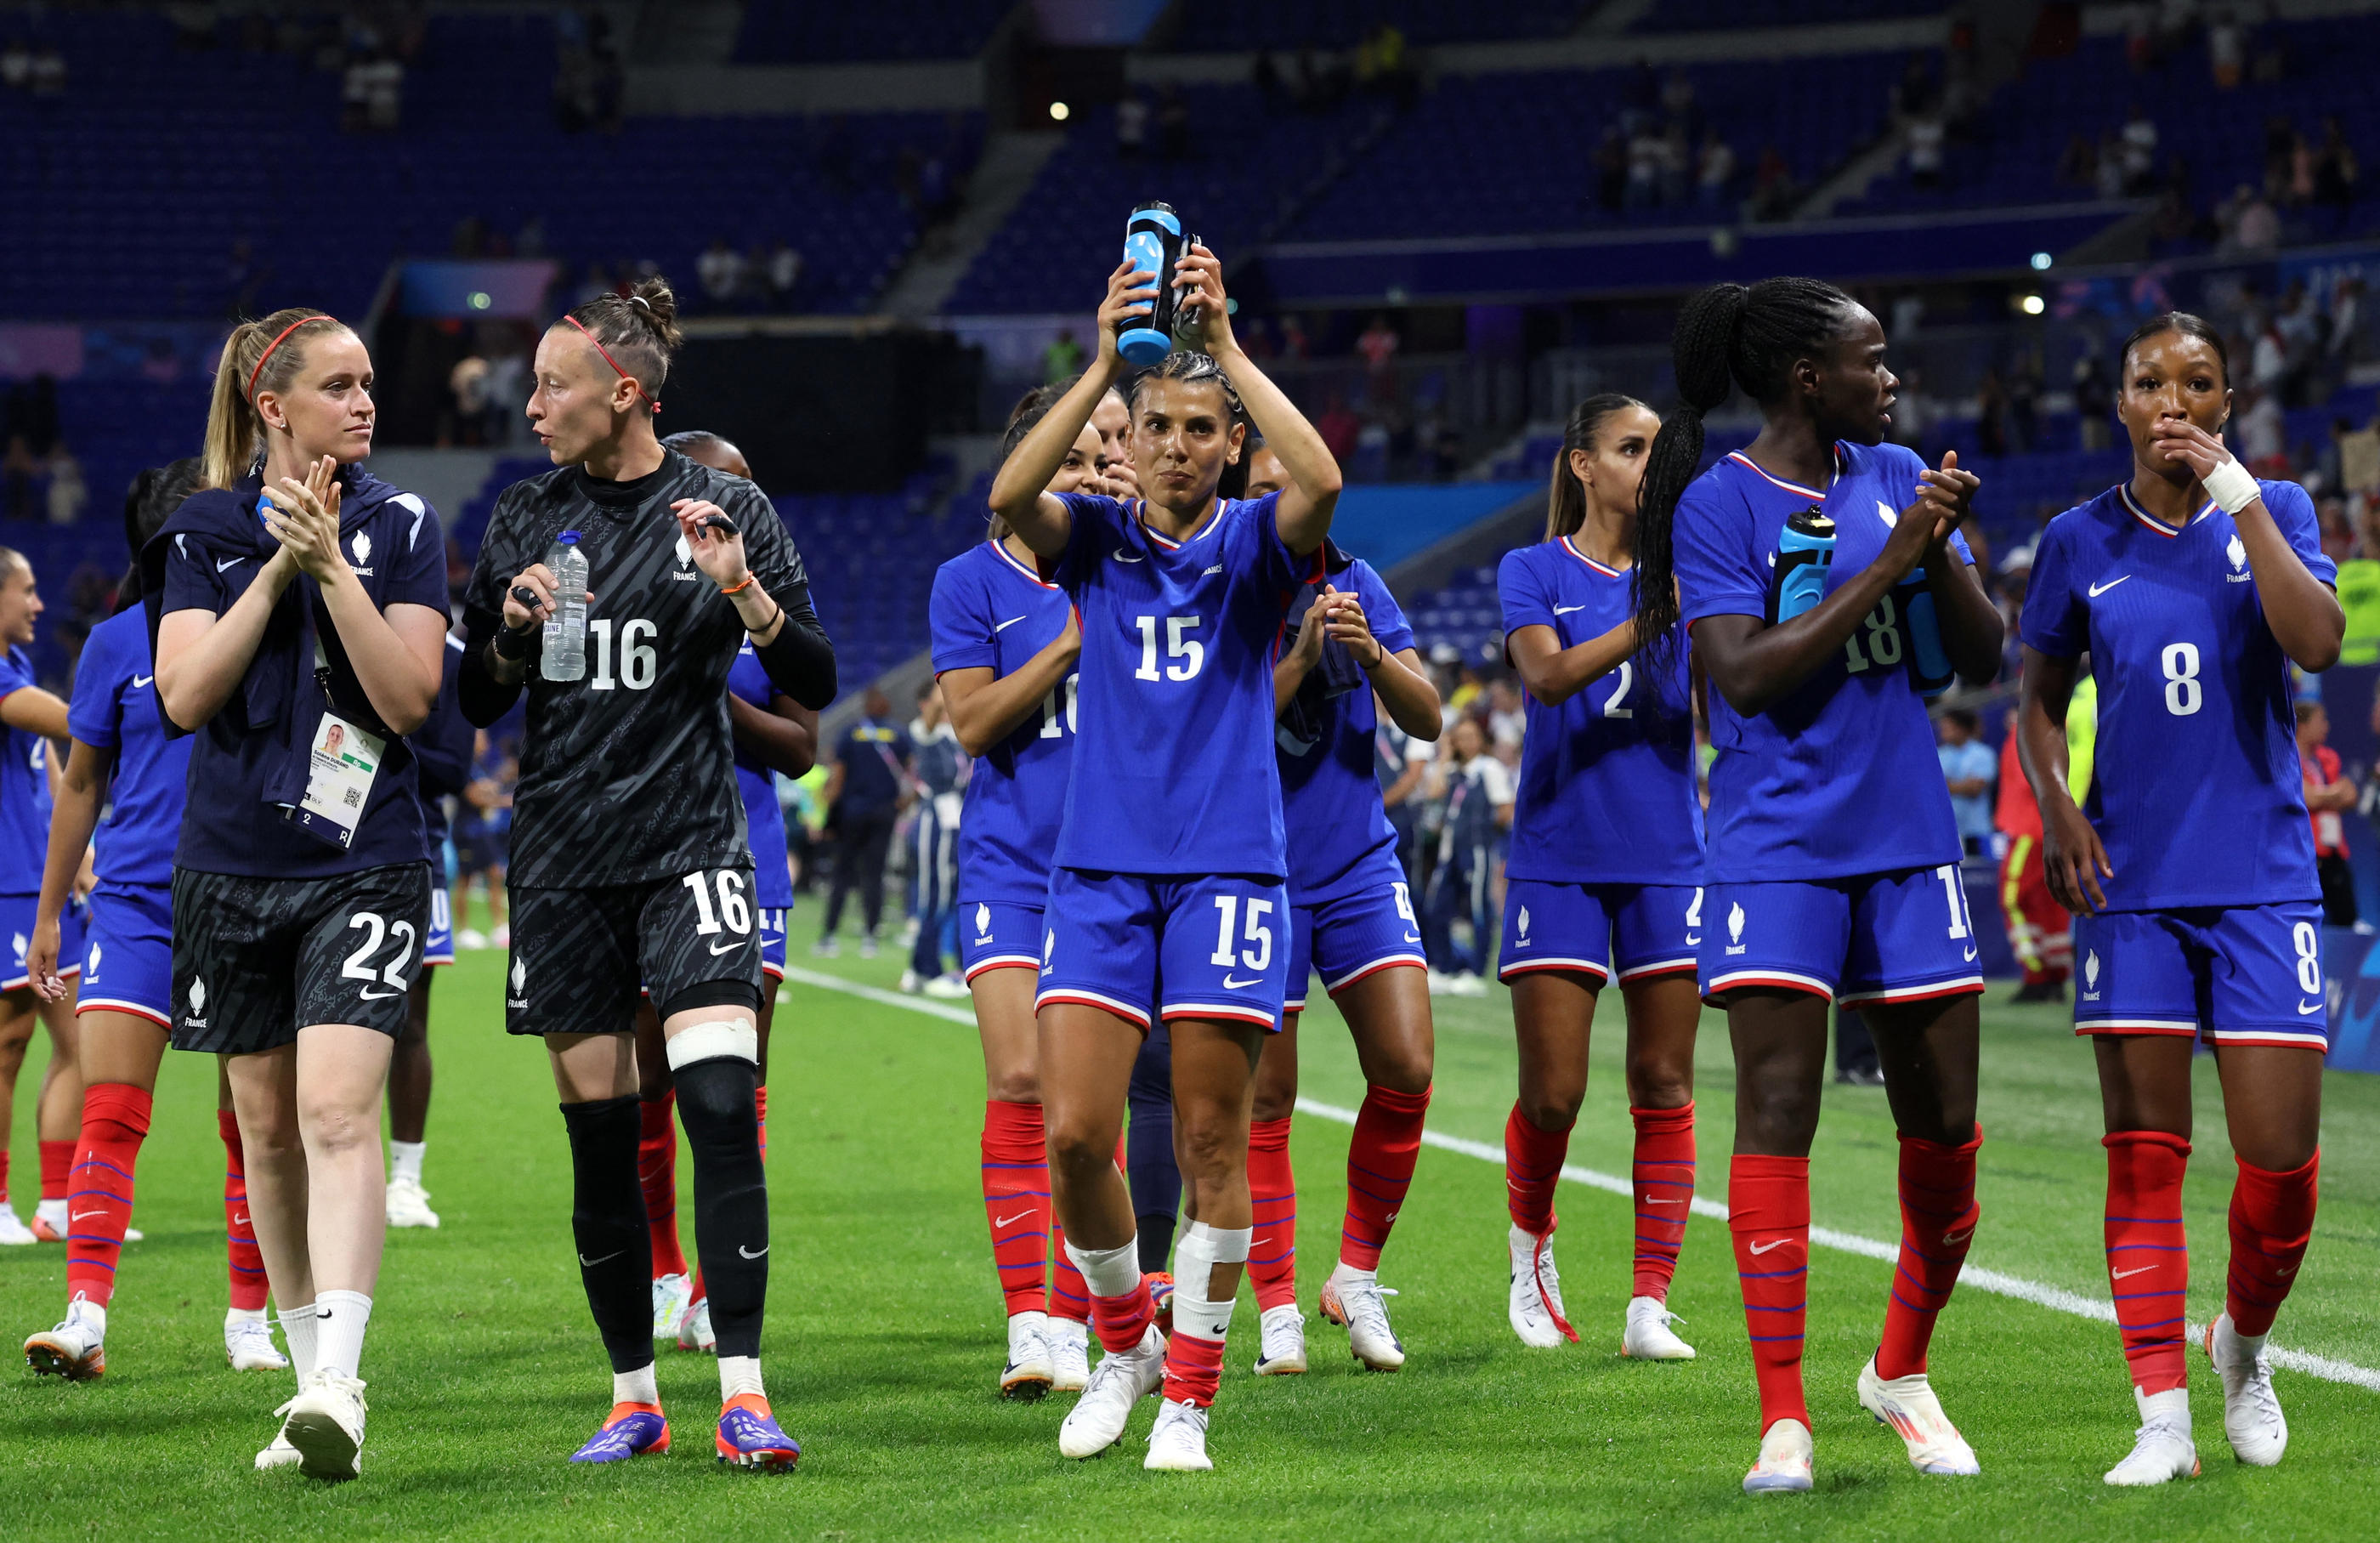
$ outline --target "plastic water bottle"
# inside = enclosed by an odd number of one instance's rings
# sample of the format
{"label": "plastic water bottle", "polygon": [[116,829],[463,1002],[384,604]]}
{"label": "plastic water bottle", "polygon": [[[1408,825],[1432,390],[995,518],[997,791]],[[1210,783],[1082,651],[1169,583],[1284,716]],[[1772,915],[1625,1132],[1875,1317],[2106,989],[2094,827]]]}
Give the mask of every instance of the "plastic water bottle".
{"label": "plastic water bottle", "polygon": [[1779,536],[1772,582],[1772,622],[1782,624],[1814,608],[1825,596],[1827,577],[1836,544],[1836,525],[1816,504],[1791,516]]}
{"label": "plastic water bottle", "polygon": [[1137,206],[1129,217],[1123,258],[1136,270],[1151,273],[1159,292],[1153,304],[1144,313],[1118,321],[1118,350],[1126,362],[1139,369],[1160,363],[1173,347],[1179,295],[1174,286],[1175,264],[1184,249],[1181,222],[1171,205],[1154,200]]}
{"label": "plastic water bottle", "polygon": [[1907,654],[1912,677],[1922,696],[1929,700],[1942,695],[1953,684],[1954,674],[1942,643],[1934,599],[1927,585],[1925,569],[1916,568],[1894,592],[1900,597],[1900,612],[1909,644]]}
{"label": "plastic water bottle", "polygon": [[589,565],[578,545],[580,534],[576,530],[562,531],[545,557],[545,565],[554,574],[557,590],[555,613],[542,626],[541,676],[552,681],[578,681],[586,674],[587,587]]}

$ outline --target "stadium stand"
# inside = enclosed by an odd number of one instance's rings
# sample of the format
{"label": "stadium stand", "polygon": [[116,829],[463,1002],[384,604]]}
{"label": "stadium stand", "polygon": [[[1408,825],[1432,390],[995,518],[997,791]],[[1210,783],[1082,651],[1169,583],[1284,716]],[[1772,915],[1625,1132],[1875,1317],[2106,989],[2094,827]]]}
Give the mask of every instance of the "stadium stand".
{"label": "stadium stand", "polygon": [[1305,4],[1284,5],[1269,0],[1208,0],[1184,8],[1182,26],[1173,46],[1182,51],[1239,51],[1250,49],[1344,48],[1356,46],[1383,24],[1393,24],[1412,44],[1553,37],[1568,33],[1592,6],[1584,0],[1505,0],[1486,6],[1464,0],[1308,0]]}
{"label": "stadium stand", "polygon": [[1656,0],[1629,29],[1635,33],[1677,32],[1864,21],[1937,14],[1945,8],[1940,0]]}
{"label": "stadium stand", "polygon": [[961,58],[979,53],[1014,6],[1013,0],[915,0],[901,6],[822,4],[818,0],[748,0],[735,53],[739,63],[784,64]]}

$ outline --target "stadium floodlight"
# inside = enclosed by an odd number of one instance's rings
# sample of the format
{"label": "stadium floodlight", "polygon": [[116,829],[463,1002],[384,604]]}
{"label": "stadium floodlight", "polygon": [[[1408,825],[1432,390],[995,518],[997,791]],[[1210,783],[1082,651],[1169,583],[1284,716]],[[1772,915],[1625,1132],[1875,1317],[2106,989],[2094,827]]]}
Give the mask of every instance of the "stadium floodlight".
{"label": "stadium floodlight", "polygon": [[2054,258],[2050,252],[2045,250],[2034,252],[2030,260],[2030,265],[2036,272],[2048,270],[2053,264]]}
{"label": "stadium floodlight", "polygon": [[2028,293],[2022,298],[2019,303],[2019,309],[2027,316],[2038,316],[2044,313],[2046,307],[2045,299],[2039,293]]}
{"label": "stadium floodlight", "polygon": [[1049,115],[1053,121],[1063,122],[1070,116],[1070,106],[1063,101],[1052,101],[1049,106]]}

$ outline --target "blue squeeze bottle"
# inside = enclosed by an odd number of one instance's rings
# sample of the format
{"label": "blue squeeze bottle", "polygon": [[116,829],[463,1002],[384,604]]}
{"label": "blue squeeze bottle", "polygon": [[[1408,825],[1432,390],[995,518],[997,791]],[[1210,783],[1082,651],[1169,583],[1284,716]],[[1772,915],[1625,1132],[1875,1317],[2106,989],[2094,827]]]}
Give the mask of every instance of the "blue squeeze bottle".
{"label": "blue squeeze bottle", "polygon": [[1179,298],[1174,286],[1175,266],[1184,249],[1181,224],[1174,211],[1163,201],[1151,200],[1135,207],[1128,221],[1123,258],[1135,269],[1154,274],[1159,292],[1154,304],[1138,316],[1123,318],[1117,326],[1119,353],[1127,363],[1141,369],[1160,363],[1172,348]]}
{"label": "blue squeeze bottle", "polygon": [[1927,586],[1926,572],[1922,567],[1914,570],[1895,591],[1901,596],[1900,612],[1909,645],[1907,654],[1913,680],[1923,697],[1929,700],[1940,696],[1953,684],[1954,674],[1941,639],[1934,600]]}
{"label": "blue squeeze bottle", "polygon": [[1772,624],[1783,623],[1814,608],[1825,596],[1827,576],[1836,544],[1836,524],[1815,504],[1791,516],[1780,533],[1775,562],[1770,607]]}

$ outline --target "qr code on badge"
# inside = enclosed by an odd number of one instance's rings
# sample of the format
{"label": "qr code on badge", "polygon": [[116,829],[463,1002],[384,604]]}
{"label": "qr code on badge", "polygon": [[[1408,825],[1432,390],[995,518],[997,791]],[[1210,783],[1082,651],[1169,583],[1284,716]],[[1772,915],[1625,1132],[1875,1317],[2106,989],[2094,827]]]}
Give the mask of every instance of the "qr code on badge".
{"label": "qr code on badge", "polygon": [[345,803],[351,808],[359,807],[362,801],[362,794],[360,790],[354,788],[345,790],[343,796]]}

